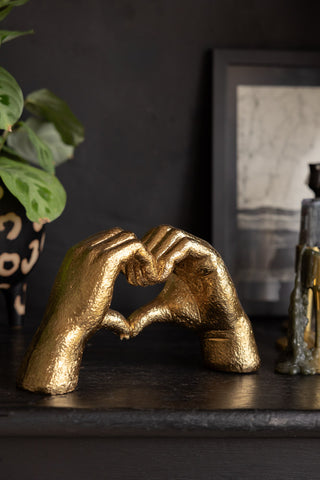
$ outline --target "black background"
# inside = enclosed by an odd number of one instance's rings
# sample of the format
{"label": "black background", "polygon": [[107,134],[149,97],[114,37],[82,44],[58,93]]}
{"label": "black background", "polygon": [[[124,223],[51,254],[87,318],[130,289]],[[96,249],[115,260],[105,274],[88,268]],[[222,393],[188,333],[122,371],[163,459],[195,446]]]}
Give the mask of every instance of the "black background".
{"label": "black background", "polygon": [[[141,235],[154,225],[167,222],[210,240],[211,222],[211,129],[212,66],[211,53],[214,48],[234,48],[320,50],[319,16],[320,4],[317,0],[138,0],[57,0],[53,1],[31,0],[28,4],[13,10],[2,28],[23,29],[34,28],[36,34],[1,46],[0,64],[14,75],[26,95],[33,90],[46,87],[65,99],[86,127],[86,140],[77,150],[73,160],[59,168],[58,175],[67,190],[68,202],[63,216],[47,227],[47,239],[45,251],[30,278],[28,308],[44,307],[56,272],[68,247],[95,232],[118,225]],[[128,312],[144,302],[149,294],[143,290],[127,286],[120,279],[116,289],[114,306]]]}

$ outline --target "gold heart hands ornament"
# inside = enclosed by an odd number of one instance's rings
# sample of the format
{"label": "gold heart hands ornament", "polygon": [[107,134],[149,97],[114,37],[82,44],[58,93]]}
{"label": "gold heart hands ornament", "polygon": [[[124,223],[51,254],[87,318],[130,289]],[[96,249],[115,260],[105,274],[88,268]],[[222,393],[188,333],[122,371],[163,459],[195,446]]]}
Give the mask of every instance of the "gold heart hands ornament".
{"label": "gold heart hands ornament", "polygon": [[[195,330],[200,337],[205,365],[214,369],[231,372],[243,373],[256,371],[260,364],[257,348],[250,322],[239,301],[235,287],[224,263],[217,251],[207,242],[174,227],[163,225],[151,229],[140,241],[133,233],[116,228],[96,234],[72,247],[65,256],[54,283],[44,317],[22,362],[17,381],[18,386],[29,391],[53,394],[62,394],[73,391],[76,387],[84,348],[89,338],[102,327],[107,328],[127,339],[136,335],[148,325],[157,322],[173,322]],[[110,309],[116,277],[122,272],[130,284],[144,286],[165,282],[163,290],[153,301],[137,310],[126,320],[120,313]]]}

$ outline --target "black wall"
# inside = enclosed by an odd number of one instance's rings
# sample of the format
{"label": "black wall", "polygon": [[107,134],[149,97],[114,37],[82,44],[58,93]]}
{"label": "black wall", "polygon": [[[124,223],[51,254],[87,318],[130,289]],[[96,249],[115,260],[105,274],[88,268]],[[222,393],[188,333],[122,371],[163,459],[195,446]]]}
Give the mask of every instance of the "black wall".
{"label": "black wall", "polygon": [[[68,192],[68,204],[61,218],[48,226],[45,253],[30,278],[29,295],[29,308],[44,307],[54,276],[68,247],[96,231],[119,225],[141,235],[154,225],[166,223],[181,227],[199,236],[210,239],[211,219],[210,165],[211,161],[211,51],[215,48],[251,48],[320,50],[320,34],[319,25],[320,3],[316,0],[92,0],[57,0],[53,1],[31,0],[28,4],[13,11],[6,21],[6,28],[21,29],[35,28],[36,34],[1,46],[0,63],[14,75],[26,93],[45,86],[65,99],[86,126],[86,141],[76,152],[75,159],[60,167],[58,174]],[[121,280],[116,292],[115,306],[127,312],[145,301],[145,291],[128,287]]]}

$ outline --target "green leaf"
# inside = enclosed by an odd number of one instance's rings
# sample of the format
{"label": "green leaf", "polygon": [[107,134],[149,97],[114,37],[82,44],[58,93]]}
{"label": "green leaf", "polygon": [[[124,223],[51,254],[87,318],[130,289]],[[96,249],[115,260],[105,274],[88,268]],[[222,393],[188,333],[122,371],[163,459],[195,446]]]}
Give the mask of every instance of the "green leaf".
{"label": "green leaf", "polygon": [[33,114],[53,123],[60,134],[64,142],[69,145],[78,146],[84,139],[84,127],[72,112],[67,104],[62,100],[50,91],[46,89],[42,89],[34,92],[28,95],[25,102],[25,108]]}
{"label": "green leaf", "polygon": [[8,15],[12,9],[12,7],[8,6],[10,7],[4,7],[4,8],[0,10],[0,21],[5,19]]}
{"label": "green leaf", "polygon": [[4,69],[0,66],[0,129],[11,131],[12,125],[16,123],[19,119],[22,113],[23,109],[23,95],[21,90],[18,84],[14,78]]}
{"label": "green leaf", "polygon": [[66,193],[60,181],[54,176],[44,171],[34,167],[20,163],[2,156],[0,159],[0,176],[7,187],[10,191],[21,203],[25,207],[27,216],[32,222],[45,223],[51,221],[61,215],[66,203]]}
{"label": "green leaf", "polygon": [[1,9],[8,6],[13,7],[20,6],[25,4],[30,0],[0,0],[0,9]]}
{"label": "green leaf", "polygon": [[0,0],[0,21],[5,19],[9,14],[13,7],[15,7],[23,5],[29,1],[30,0]]}
{"label": "green leaf", "polygon": [[[33,117],[26,120],[25,124],[34,131],[37,135],[51,150],[53,157],[53,163],[57,166],[69,159],[73,157],[74,150],[74,146],[67,145],[63,142],[59,133],[53,124]],[[18,129],[8,136],[7,143],[17,154],[35,165],[40,166],[34,146],[29,139],[26,130]]]}
{"label": "green leaf", "polygon": [[[0,30],[0,46],[4,43],[5,43],[21,36],[22,36],[34,33],[34,31],[33,30],[23,31],[16,31]],[[1,15],[1,11],[0,13]]]}
{"label": "green leaf", "polygon": [[55,172],[53,156],[51,151],[48,145],[44,142],[42,140],[26,122],[20,121],[18,125],[25,130],[28,136],[29,140],[32,144],[34,148],[36,153],[36,157],[41,167],[42,168],[49,173],[54,174]]}
{"label": "green leaf", "polygon": [[5,144],[4,146],[3,144],[2,151],[3,153],[7,158],[15,160],[19,162],[26,163],[24,164],[28,163],[25,159],[21,158],[17,153]]}

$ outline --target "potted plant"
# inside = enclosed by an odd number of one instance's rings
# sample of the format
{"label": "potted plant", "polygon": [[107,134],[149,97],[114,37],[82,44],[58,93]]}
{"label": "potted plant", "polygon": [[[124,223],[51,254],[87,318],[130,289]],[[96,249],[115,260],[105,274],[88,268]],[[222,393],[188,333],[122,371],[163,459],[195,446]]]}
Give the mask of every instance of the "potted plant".
{"label": "potted plant", "polygon": [[[20,325],[25,309],[25,279],[37,260],[43,245],[44,236],[43,225],[56,219],[62,212],[66,203],[66,192],[55,174],[55,168],[73,156],[74,150],[84,139],[84,128],[65,102],[47,89],[37,90],[24,97],[21,89],[17,82],[9,72],[0,66],[0,219],[0,288],[6,296],[9,313],[9,321],[14,326]],[[23,5],[30,0],[0,0],[0,21],[4,20],[12,9]],[[33,33],[33,31],[16,31],[0,30],[0,46],[4,43],[27,34]]]}

